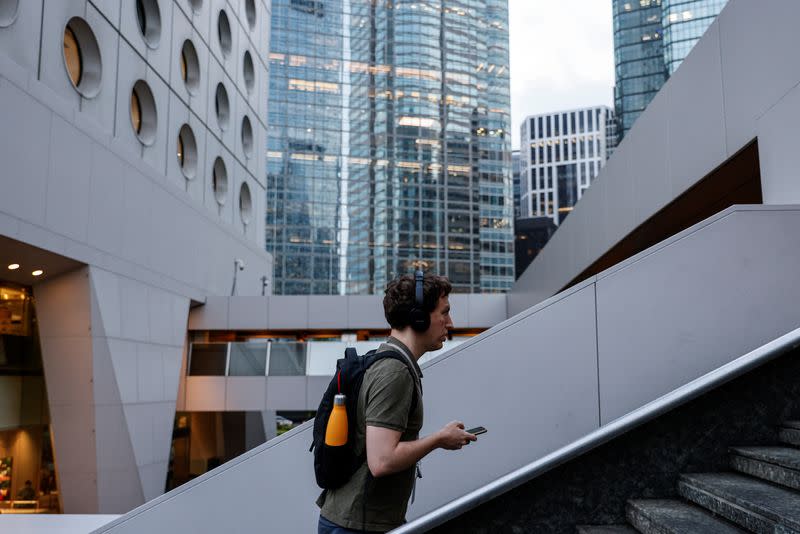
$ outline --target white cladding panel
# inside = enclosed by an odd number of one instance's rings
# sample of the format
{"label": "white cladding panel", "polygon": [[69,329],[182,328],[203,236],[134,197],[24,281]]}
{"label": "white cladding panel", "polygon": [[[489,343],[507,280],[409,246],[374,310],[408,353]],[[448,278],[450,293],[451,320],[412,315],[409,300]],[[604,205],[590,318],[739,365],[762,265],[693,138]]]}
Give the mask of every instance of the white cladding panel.
{"label": "white cladding panel", "polygon": [[[203,2],[196,14],[188,1],[158,1],[161,28],[156,44],[146,43],[137,24],[135,2],[71,0],[50,3],[45,11],[40,1],[21,2],[17,18],[10,26],[0,28],[0,90],[3,125],[14,125],[1,149],[5,168],[0,206],[3,224],[0,231],[47,250],[62,253],[74,259],[180,290],[198,301],[230,285],[234,258],[244,259],[247,269],[239,274],[239,293],[260,294],[262,274],[271,277],[271,259],[263,250],[264,173],[265,111],[261,106],[268,82],[262,35],[269,26],[269,8],[259,1],[255,28],[251,31],[244,15],[244,2]],[[96,94],[84,97],[72,86],[65,63],[63,48],[64,27],[74,16],[85,20],[97,41],[101,71]],[[152,143],[142,144],[134,132],[131,119],[131,92],[136,80],[145,80],[154,96],[156,117]],[[191,127],[197,144],[197,165],[192,180],[185,179],[177,158],[178,133],[184,123]],[[199,58],[200,85],[190,96],[181,77],[179,54],[186,38],[192,41]],[[225,161],[228,182],[222,205],[213,197],[212,164],[218,155]],[[224,131],[219,128],[213,96],[218,81],[223,81],[229,100],[229,125]],[[231,31],[231,52],[225,56],[220,50],[218,24],[220,9],[227,13]],[[256,85],[250,93],[244,86],[242,62],[247,49],[252,53]],[[245,182],[251,190],[252,212],[248,225],[239,214],[239,192]],[[240,126],[246,114],[253,130],[253,156],[245,157]],[[91,64],[91,54],[82,54],[85,66]],[[26,222],[39,226],[35,232]]]}

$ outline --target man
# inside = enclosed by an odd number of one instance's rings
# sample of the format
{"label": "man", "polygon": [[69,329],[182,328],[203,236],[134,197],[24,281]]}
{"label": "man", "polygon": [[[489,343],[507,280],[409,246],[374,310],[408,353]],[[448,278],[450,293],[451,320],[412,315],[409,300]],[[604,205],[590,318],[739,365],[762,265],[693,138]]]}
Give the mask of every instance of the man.
{"label": "man", "polygon": [[[422,374],[417,362],[425,352],[441,349],[453,324],[450,315],[449,295],[452,285],[443,277],[426,274],[423,279],[423,311],[430,315],[430,326],[424,331],[415,331],[411,325],[411,311],[416,305],[415,278],[406,274],[388,284],[383,301],[385,316],[391,328],[390,338],[377,351],[395,350],[404,356],[405,362],[390,358],[381,359],[366,371],[359,395],[357,412],[355,452],[360,455],[366,447],[366,461],[343,487],[323,492],[317,502],[321,509],[318,534],[341,534],[363,532],[385,532],[404,524],[408,502],[416,481],[416,463],[437,448],[456,450],[476,439],[474,435],[467,433],[462,422],[453,421],[432,435],[420,438],[419,433],[423,423]],[[417,404],[410,414],[415,387],[417,391]]]}
{"label": "man", "polygon": [[25,500],[27,501],[34,500],[36,496],[36,493],[32,486],[32,482],[30,480],[26,480],[23,488],[19,490],[17,497],[18,500]]}

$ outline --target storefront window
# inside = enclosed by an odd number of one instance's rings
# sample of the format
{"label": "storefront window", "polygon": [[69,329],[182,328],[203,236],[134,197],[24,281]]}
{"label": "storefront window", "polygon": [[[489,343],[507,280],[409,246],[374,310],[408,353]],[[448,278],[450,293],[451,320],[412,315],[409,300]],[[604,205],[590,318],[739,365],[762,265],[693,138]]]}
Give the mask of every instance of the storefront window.
{"label": "storefront window", "polygon": [[55,464],[50,432],[48,405],[34,304],[30,289],[0,282],[0,408],[0,476],[0,513],[57,513],[61,510],[57,488]]}

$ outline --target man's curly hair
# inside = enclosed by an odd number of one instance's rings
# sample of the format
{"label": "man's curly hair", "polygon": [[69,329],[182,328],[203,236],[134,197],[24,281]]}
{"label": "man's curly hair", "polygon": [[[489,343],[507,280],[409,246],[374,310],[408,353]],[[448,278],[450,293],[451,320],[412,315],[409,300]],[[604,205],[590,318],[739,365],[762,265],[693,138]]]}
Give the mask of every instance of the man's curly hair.
{"label": "man's curly hair", "polygon": [[[403,275],[389,282],[386,288],[383,303],[386,320],[393,329],[401,330],[410,324],[409,312],[415,304],[415,277],[411,275]],[[429,313],[434,311],[441,297],[450,295],[453,287],[446,277],[425,273],[423,279],[423,309]]]}

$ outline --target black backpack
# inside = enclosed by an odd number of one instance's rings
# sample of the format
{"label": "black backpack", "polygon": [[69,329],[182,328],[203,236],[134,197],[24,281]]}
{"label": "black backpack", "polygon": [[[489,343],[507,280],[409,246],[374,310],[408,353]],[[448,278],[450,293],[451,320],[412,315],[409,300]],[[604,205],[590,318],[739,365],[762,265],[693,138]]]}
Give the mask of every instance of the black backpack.
{"label": "black backpack", "polygon": [[[384,351],[379,353],[374,350],[370,351],[363,356],[359,356],[354,348],[347,348],[343,359],[337,360],[337,370],[321,400],[315,418],[313,434],[313,442],[310,449],[314,454],[314,467],[317,484],[324,489],[335,489],[345,484],[366,460],[365,453],[357,456],[354,451],[357,419],[357,408],[359,393],[365,372],[371,365],[384,358],[397,359],[405,364],[416,383],[415,373],[404,356],[393,350]],[[339,393],[346,395],[346,409],[348,420],[348,440],[345,445],[332,447],[325,444],[325,436],[327,423],[333,408],[334,396]],[[415,385],[409,414],[413,413],[417,404],[417,389]]]}

